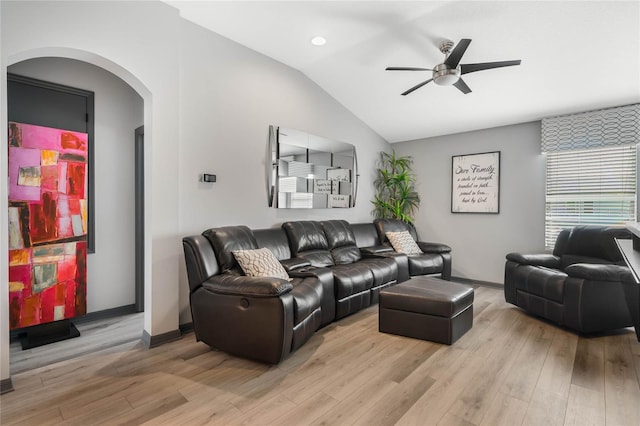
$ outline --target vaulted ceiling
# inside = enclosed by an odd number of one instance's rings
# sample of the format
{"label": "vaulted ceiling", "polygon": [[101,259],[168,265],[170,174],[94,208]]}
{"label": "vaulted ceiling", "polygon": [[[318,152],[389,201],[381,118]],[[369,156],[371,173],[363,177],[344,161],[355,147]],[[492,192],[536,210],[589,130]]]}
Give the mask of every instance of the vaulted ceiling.
{"label": "vaulted ceiling", "polygon": [[[419,1],[415,2],[399,1],[252,1],[169,1],[189,20],[299,70],[320,86],[388,141],[397,142],[536,120],[549,116],[640,102],[640,1]],[[437,46],[446,39],[456,42],[463,38],[473,39],[460,63],[471,63],[521,59],[522,65],[471,73],[462,77],[473,92],[465,95],[454,87],[428,84],[406,96],[400,93],[431,77],[430,71],[385,71],[386,66],[434,67],[445,59]],[[309,41],[318,34],[327,39],[325,46],[314,46]]]}

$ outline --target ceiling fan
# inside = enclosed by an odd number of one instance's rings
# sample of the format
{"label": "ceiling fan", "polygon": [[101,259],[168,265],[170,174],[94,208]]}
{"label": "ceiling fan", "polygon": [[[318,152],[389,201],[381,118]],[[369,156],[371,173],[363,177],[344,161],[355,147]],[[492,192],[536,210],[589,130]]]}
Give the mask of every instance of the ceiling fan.
{"label": "ceiling fan", "polygon": [[444,41],[440,44],[439,49],[445,56],[445,60],[443,63],[436,65],[433,69],[412,67],[387,67],[386,71],[432,71],[432,78],[422,82],[402,93],[405,96],[420,88],[433,80],[435,84],[446,86],[451,84],[465,94],[471,93],[471,89],[467,85],[460,76],[466,74],[473,72],[496,68],[511,66],[520,65],[521,60],[467,64],[459,64],[460,60],[471,42],[471,39],[461,39],[452,51],[451,49],[455,44],[451,41]]}

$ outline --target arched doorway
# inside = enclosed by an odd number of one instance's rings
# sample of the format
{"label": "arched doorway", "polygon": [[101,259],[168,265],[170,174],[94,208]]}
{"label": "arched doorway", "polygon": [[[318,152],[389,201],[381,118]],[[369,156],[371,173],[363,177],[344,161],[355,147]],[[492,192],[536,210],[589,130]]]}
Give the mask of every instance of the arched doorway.
{"label": "arched doorway", "polygon": [[[137,272],[143,268],[144,257],[135,249],[144,245],[137,238],[143,226],[143,217],[134,215],[134,206],[141,204],[134,181],[136,167],[142,168],[135,160],[143,158],[134,145],[139,143],[135,130],[144,124],[144,106],[142,98],[126,83],[108,71],[89,63],[67,58],[44,57],[25,60],[7,67],[10,74],[9,97],[9,121],[15,121],[17,115],[24,118],[26,123],[47,125],[51,120],[37,115],[59,114],[59,110],[73,107],[65,97],[52,105],[54,112],[42,107],[35,115],[19,109],[18,104],[37,105],[38,101],[46,101],[65,87],[71,86],[93,92],[96,96],[95,111],[91,111],[97,138],[93,148],[95,162],[91,165],[95,183],[91,188],[97,202],[90,204],[96,223],[94,236],[95,248],[88,256],[87,303],[87,315],[75,321],[84,324],[89,320],[109,320],[100,327],[105,331],[114,326],[110,317],[134,312],[138,306],[143,306],[143,299],[144,277]],[[12,344],[12,371],[43,365],[47,360],[38,359],[38,354],[43,351],[34,350],[26,363]],[[68,342],[57,357],[48,358],[54,361],[73,357],[73,347],[79,347],[79,354],[86,351],[81,342]],[[132,338],[130,331],[121,335],[105,336],[113,345]],[[36,87],[39,82],[46,82],[46,87]],[[94,330],[88,325],[83,325],[86,330]]]}

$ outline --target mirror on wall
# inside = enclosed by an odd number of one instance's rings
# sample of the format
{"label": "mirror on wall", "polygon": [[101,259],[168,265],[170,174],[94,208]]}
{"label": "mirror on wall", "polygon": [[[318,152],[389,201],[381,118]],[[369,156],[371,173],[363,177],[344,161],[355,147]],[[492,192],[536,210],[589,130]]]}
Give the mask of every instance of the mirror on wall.
{"label": "mirror on wall", "polygon": [[274,126],[270,126],[269,133],[268,189],[269,205],[278,208],[346,208],[355,206],[357,190],[357,159],[354,145],[309,134],[298,130]]}

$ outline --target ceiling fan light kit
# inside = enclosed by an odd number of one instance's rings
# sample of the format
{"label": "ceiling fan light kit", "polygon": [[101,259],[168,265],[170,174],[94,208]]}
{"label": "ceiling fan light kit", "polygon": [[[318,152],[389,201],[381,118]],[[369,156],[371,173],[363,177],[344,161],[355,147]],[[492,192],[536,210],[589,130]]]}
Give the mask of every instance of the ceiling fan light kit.
{"label": "ceiling fan light kit", "polygon": [[440,51],[445,55],[445,61],[437,65],[432,69],[428,68],[408,67],[387,67],[386,71],[432,71],[432,78],[422,82],[402,93],[405,96],[420,88],[428,83],[432,81],[436,84],[442,86],[453,86],[465,94],[471,93],[471,90],[461,78],[461,75],[473,72],[502,67],[520,65],[520,60],[493,62],[470,64],[460,64],[460,60],[471,42],[471,39],[461,39],[454,49],[451,50],[454,45],[452,41],[446,40],[441,43],[439,47]]}
{"label": "ceiling fan light kit", "polygon": [[440,64],[433,68],[433,76],[432,78],[435,84],[442,85],[440,86],[452,85],[458,81],[461,75],[461,69],[458,65],[455,69],[448,68],[445,64]]}

